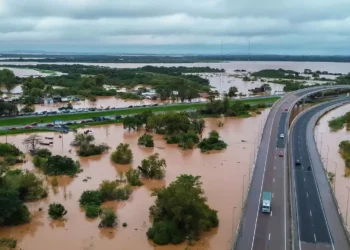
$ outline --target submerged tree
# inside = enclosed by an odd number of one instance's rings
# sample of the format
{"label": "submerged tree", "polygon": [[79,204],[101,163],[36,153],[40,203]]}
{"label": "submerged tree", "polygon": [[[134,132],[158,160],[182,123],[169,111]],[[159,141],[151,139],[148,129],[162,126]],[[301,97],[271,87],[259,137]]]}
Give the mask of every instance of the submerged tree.
{"label": "submerged tree", "polygon": [[30,150],[35,151],[37,147],[37,145],[41,143],[42,141],[42,137],[36,134],[32,134],[34,135],[31,135],[25,139],[24,138],[23,144],[27,146],[28,147],[30,147]]}
{"label": "submerged tree", "polygon": [[129,149],[129,144],[120,143],[117,147],[116,149],[117,150],[112,153],[111,158],[112,161],[119,164],[130,164],[133,158],[133,154],[130,148]]}
{"label": "submerged tree", "polygon": [[217,215],[217,211],[213,210],[207,205],[199,176],[185,175],[181,175],[166,188],[156,189],[152,195],[157,197],[154,205],[150,207],[150,215],[153,219],[153,224],[147,233],[148,238],[152,240],[157,244],[161,245],[172,244],[178,244],[186,240],[194,240],[198,239],[201,233],[218,226],[219,221]]}
{"label": "submerged tree", "polygon": [[159,155],[160,154],[156,153],[141,161],[141,166],[138,167],[143,177],[153,179],[161,179],[164,177],[165,173],[166,163],[165,159],[159,159]]}

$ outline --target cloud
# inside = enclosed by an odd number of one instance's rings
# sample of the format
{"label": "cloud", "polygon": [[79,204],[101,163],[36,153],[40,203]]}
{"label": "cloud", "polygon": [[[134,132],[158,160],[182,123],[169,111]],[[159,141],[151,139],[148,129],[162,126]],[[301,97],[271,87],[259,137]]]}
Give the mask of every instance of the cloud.
{"label": "cloud", "polygon": [[98,0],[32,0],[28,1],[18,0],[0,0],[0,50],[23,49],[31,49],[29,46],[56,49],[73,47],[78,45],[89,50],[103,46],[110,50],[127,46],[157,46],[166,45],[186,48],[191,45],[215,46],[224,43],[224,47],[233,51],[235,47],[247,46],[249,40],[257,53],[268,48],[269,53],[278,53],[279,49],[296,51],[296,47],[300,47],[299,51],[304,54],[306,49],[328,53],[349,53],[350,49],[344,46],[350,35],[350,0],[264,0],[247,0],[243,1],[223,0],[146,0]]}

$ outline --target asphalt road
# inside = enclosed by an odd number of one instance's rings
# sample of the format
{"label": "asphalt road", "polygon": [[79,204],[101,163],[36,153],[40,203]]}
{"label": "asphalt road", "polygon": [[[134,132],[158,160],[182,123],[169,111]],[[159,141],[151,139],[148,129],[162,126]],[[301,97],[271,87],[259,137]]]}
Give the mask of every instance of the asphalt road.
{"label": "asphalt road", "polygon": [[[299,116],[295,122],[291,134],[292,138],[291,142],[292,156],[293,179],[295,200],[295,204],[297,215],[298,244],[296,246],[298,250],[327,249],[345,250],[349,249],[349,243],[344,232],[338,212],[332,197],[330,188],[324,190],[320,193],[320,184],[315,176],[315,171],[319,172],[319,178],[326,179],[326,174],[323,170],[322,164],[313,164],[312,158],[319,158],[319,154],[315,150],[310,154],[309,144],[310,138],[313,140],[313,128],[308,130],[310,119],[319,112],[331,106],[344,102],[344,99],[324,103],[309,110]],[[331,219],[325,212],[325,207],[333,211]],[[333,230],[330,229],[328,221],[337,222]],[[335,242],[332,234],[336,234],[340,239]],[[321,188],[327,188],[328,184],[323,182]],[[296,160],[300,160],[300,165],[295,164]],[[317,148],[313,142],[312,147]],[[322,199],[322,195],[326,196]]]}
{"label": "asphalt road", "polygon": [[[289,249],[291,243],[290,234],[289,205],[288,192],[287,169],[286,158],[277,156],[281,150],[286,156],[286,148],[288,137],[288,127],[289,111],[285,111],[285,108],[291,108],[302,96],[318,90],[326,89],[330,87],[317,87],[302,90],[289,94],[280,99],[272,108],[266,121],[256,161],[251,184],[244,210],[240,228],[237,238],[235,249],[240,250],[282,250]],[[272,213],[268,214],[264,214],[260,212],[261,196],[263,191],[268,191],[272,193]],[[284,139],[280,138],[281,133],[285,135]]]}

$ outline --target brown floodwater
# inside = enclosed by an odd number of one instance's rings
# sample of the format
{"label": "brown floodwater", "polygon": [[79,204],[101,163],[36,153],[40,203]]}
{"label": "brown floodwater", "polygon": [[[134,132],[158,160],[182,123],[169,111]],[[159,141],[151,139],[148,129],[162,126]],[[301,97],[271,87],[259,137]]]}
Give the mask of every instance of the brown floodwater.
{"label": "brown floodwater", "polygon": [[[218,211],[218,215],[220,222],[218,228],[202,235],[201,240],[189,248],[193,250],[218,250],[231,249],[232,243],[232,237],[237,227],[241,213],[242,205],[242,194],[246,195],[250,171],[263,126],[269,110],[267,109],[260,115],[244,119],[240,118],[221,118],[224,122],[224,126],[219,128],[217,124],[219,119],[206,119],[206,127],[202,136],[207,136],[210,131],[216,129],[228,144],[227,149],[220,152],[202,153],[197,149],[184,151],[173,145],[167,145],[160,135],[154,135],[155,143],[154,149],[148,149],[137,146],[137,140],[143,132],[128,132],[120,125],[99,126],[91,128],[98,144],[104,142],[111,146],[112,150],[102,155],[82,158],[75,155],[75,149],[69,145],[73,138],[73,133],[65,134],[60,138],[58,133],[43,133],[42,136],[54,136],[54,144],[48,148],[52,150],[54,154],[66,155],[79,160],[84,171],[75,178],[64,177],[58,178],[59,185],[54,189],[49,183],[50,178],[44,176],[38,172],[48,183],[49,194],[47,198],[27,204],[33,216],[32,221],[28,224],[0,229],[0,237],[13,237],[17,239],[19,248],[27,250],[74,250],[81,249],[88,250],[111,249],[134,250],[138,249],[147,250],[155,249],[164,250],[185,250],[186,244],[177,245],[157,246],[147,240],[146,232],[151,224],[149,217],[149,208],[154,202],[155,198],[150,196],[152,188],[166,186],[181,174],[201,175],[201,180],[210,206]],[[166,159],[167,165],[165,180],[155,181],[144,180],[145,185],[135,188],[129,200],[121,202],[108,202],[102,206],[114,208],[118,217],[118,225],[112,229],[98,229],[99,219],[91,220],[85,218],[84,212],[79,206],[79,198],[84,190],[96,189],[103,180],[115,180],[130,168],[136,168],[144,158],[155,152],[159,153],[161,157]],[[111,163],[110,154],[120,142],[129,143],[134,155],[133,164],[125,166]],[[48,205],[53,202],[62,203],[68,211],[64,221],[54,221],[48,218]],[[21,141],[28,135],[22,134],[7,137],[8,142],[13,143],[18,146],[21,150],[26,151]],[[19,167],[25,169],[35,170],[30,160],[30,156],[26,156],[28,161]],[[129,225],[124,228],[120,225],[124,222]],[[92,177],[86,182],[82,181],[87,177]],[[0,137],[0,141],[5,142],[5,137]]]}
{"label": "brown floodwater", "polygon": [[[346,131],[346,127],[336,132],[332,132],[328,126],[328,121],[335,117],[338,117],[350,111],[350,104],[348,104],[333,110],[326,114],[320,119],[318,124],[315,129],[315,136],[317,143],[318,149],[321,153],[322,159],[327,170],[336,174],[334,184],[336,197],[342,214],[345,220],[346,215],[348,192],[347,186],[350,188],[350,177],[343,176],[350,171],[345,166],[344,160],[339,153],[339,143],[344,140],[350,140],[350,131]],[[348,218],[348,223],[350,222],[350,218]]]}

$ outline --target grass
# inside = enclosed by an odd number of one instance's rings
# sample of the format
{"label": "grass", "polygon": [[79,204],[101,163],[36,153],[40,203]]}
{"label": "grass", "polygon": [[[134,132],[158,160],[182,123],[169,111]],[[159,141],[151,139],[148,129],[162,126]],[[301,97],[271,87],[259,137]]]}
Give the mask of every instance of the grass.
{"label": "grass", "polygon": [[[104,116],[128,115],[140,113],[144,111],[152,111],[156,112],[167,111],[182,111],[201,108],[205,106],[204,102],[199,104],[185,104],[170,106],[159,106],[140,108],[134,108],[119,110],[102,111],[85,113],[65,114],[45,116],[26,117],[12,118],[5,118],[0,120],[1,127],[2,126],[28,125],[35,122],[38,123],[50,123],[56,120],[60,120],[64,121],[75,120],[87,119]],[[272,97],[268,98],[249,100],[245,100],[242,102],[249,104],[269,103],[277,101],[280,97]],[[103,124],[108,124],[107,122]]]}
{"label": "grass", "polygon": [[342,129],[344,127],[345,121],[344,116],[340,116],[342,117],[338,117],[333,119],[328,122],[328,124],[332,131],[336,131]]}
{"label": "grass", "polygon": [[50,132],[56,132],[53,130],[51,130],[43,128],[44,129],[25,129],[9,130],[0,130],[0,136],[9,135],[21,134],[26,133],[33,133]]}

